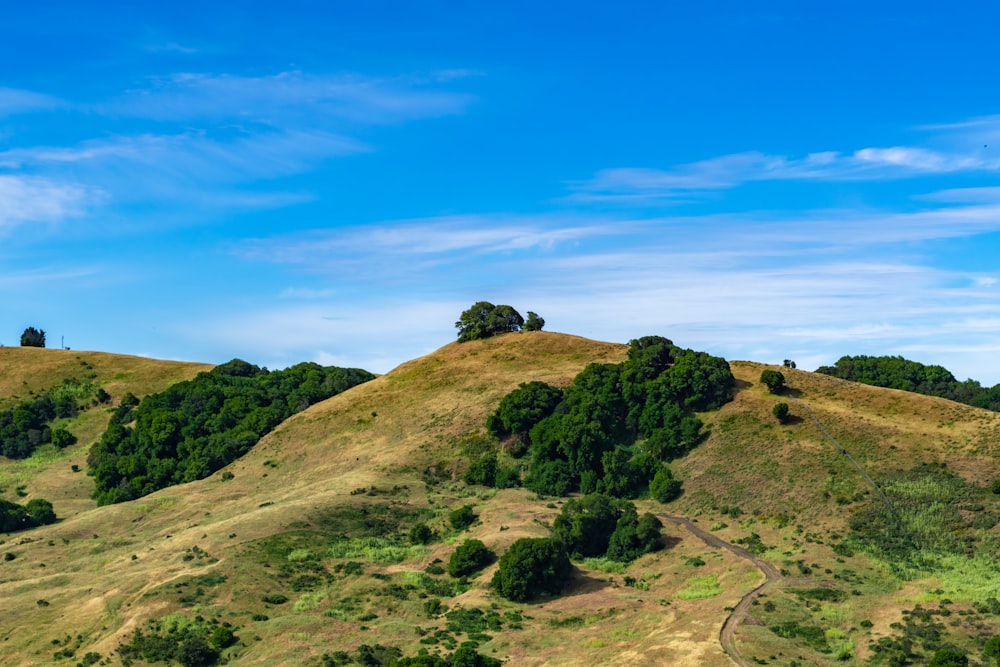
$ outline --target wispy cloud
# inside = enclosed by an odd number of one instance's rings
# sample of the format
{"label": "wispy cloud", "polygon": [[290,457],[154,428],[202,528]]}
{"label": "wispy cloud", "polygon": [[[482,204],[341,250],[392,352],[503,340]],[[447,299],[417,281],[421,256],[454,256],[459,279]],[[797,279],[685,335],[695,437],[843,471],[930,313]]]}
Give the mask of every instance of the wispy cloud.
{"label": "wispy cloud", "polygon": [[6,88],[0,88],[0,117],[29,112],[55,108],[66,105],[65,103],[57,98],[44,94],[26,90]]}
{"label": "wispy cloud", "polygon": [[[268,192],[264,181],[309,173],[329,159],[370,151],[372,147],[356,137],[361,127],[406,121],[462,112],[471,101],[469,96],[448,91],[443,84],[471,73],[459,71],[437,74],[425,80],[316,75],[296,71],[258,77],[188,73],[146,80],[145,84],[104,103],[68,105],[107,126],[99,138],[84,139],[73,144],[19,146],[0,152],[0,167],[11,173],[0,197],[9,205],[0,216],[0,228],[24,221],[81,215],[84,201],[109,205],[158,202],[161,213],[180,205],[196,205],[202,210],[266,208],[310,201],[316,194],[304,191]],[[54,106],[58,101],[39,94],[0,88],[0,115]],[[140,119],[145,132],[115,132],[117,126],[134,127],[135,122],[121,119]],[[83,196],[101,191],[103,199]]]}
{"label": "wispy cloud", "polygon": [[276,238],[246,240],[235,249],[235,253],[247,259],[308,266],[313,269],[332,268],[339,271],[345,268],[344,260],[350,258],[352,265],[381,266],[385,263],[398,265],[403,256],[411,267],[422,266],[424,261],[436,261],[458,256],[466,258],[483,255],[499,255],[536,250],[545,251],[591,239],[612,237],[620,234],[629,223],[622,221],[616,224],[608,220],[562,220],[559,216],[451,216],[429,219],[386,221],[371,225],[331,230],[319,230]]}
{"label": "wispy cloud", "polygon": [[102,200],[104,195],[99,191],[81,186],[55,182],[39,177],[0,175],[0,233],[22,224],[52,222],[81,215],[92,205]]}
{"label": "wispy cloud", "polygon": [[570,186],[576,191],[572,198],[579,201],[626,201],[687,198],[706,191],[727,189],[755,181],[790,180],[853,180],[903,178],[923,174],[940,174],[964,171],[1000,171],[1000,158],[990,159],[966,155],[952,155],[924,149],[895,147],[891,148],[866,148],[847,156],[836,153],[815,153],[799,159],[756,153],[735,154],[680,166],[672,170],[620,168],[601,170],[592,180]]}
{"label": "wispy cloud", "polygon": [[[97,107],[103,112],[167,121],[199,119],[243,119],[270,125],[283,126],[293,121],[322,127],[344,119],[363,124],[390,123],[462,112],[473,101],[471,96],[439,89],[418,80],[348,76],[312,75],[295,70],[269,76],[253,77],[196,73],[183,73],[164,78],[150,79],[147,86],[130,91],[117,99]],[[462,76],[456,72],[440,81],[444,82]]]}
{"label": "wispy cloud", "polygon": [[[975,147],[966,146],[964,151],[945,151],[922,147],[899,146],[882,148],[875,147],[863,148],[847,154],[833,151],[812,153],[800,158],[754,152],[731,154],[665,169],[641,168],[613,168],[600,171],[591,180],[569,184],[573,192],[569,199],[582,202],[638,202],[683,200],[709,192],[734,188],[748,183],[768,181],[837,181],[901,179],[918,176],[951,174],[963,172],[1000,172],[1000,150],[991,152],[979,149],[978,141]],[[1000,133],[1000,121],[996,121],[996,131]]]}

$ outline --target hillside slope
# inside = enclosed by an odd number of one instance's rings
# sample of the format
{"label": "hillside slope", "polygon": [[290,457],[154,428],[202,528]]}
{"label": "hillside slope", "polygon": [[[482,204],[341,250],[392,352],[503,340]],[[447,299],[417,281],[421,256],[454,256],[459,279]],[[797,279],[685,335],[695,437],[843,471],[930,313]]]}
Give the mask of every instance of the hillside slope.
{"label": "hillside slope", "polygon": [[[459,540],[474,536],[499,554],[519,536],[544,536],[562,501],[536,499],[526,491],[471,488],[458,481],[466,451],[482,446],[485,418],[518,383],[537,379],[564,386],[589,362],[622,362],[627,346],[538,331],[445,347],[291,417],[246,456],[208,479],[158,492],[137,501],[71,513],[54,525],[2,538],[0,567],[2,665],[74,664],[89,651],[106,658],[152,619],[205,617],[234,625],[239,642],[228,651],[233,664],[320,664],[321,656],[378,644],[399,647],[407,654],[448,646],[447,632],[462,641],[453,619],[426,611],[427,600],[440,599],[447,609],[490,610],[502,615],[501,630],[479,631],[481,650],[515,664],[732,665],[718,641],[729,610],[764,579],[759,569],[732,551],[707,544],[681,525],[667,524],[666,550],[644,557],[624,570],[581,563],[568,595],[527,606],[504,602],[486,589],[492,568],[465,587],[433,572],[435,558],[446,562]],[[704,444],[672,466],[685,480],[685,495],[667,507],[644,501],[645,510],[687,516],[725,541],[761,546],[762,557],[820,587],[853,588],[858,595],[809,607],[783,587],[770,591],[779,608],[768,616],[756,608],[736,631],[736,642],[745,656],[799,655],[803,664],[839,664],[837,649],[859,663],[871,655],[866,642],[890,635],[905,606],[950,597],[970,610],[976,598],[939,579],[896,580],[877,562],[859,553],[846,556],[832,551],[854,512],[871,501],[873,492],[792,397],[793,423],[780,427],[770,413],[776,399],[757,383],[763,364],[732,362],[739,384],[732,403],[703,416],[711,432]],[[945,401],[784,369],[791,391],[874,476],[924,461],[946,464],[970,483],[987,484],[996,468],[998,415]],[[777,636],[766,628],[785,611],[803,624],[811,613],[828,634],[821,644]],[[415,548],[396,538],[421,520],[441,534],[441,541]],[[448,512],[471,503],[480,519],[466,533],[449,528]],[[35,483],[53,491],[67,480],[41,468]],[[977,618],[976,622],[995,629],[995,621]]]}
{"label": "hillside slope", "polygon": [[[163,390],[175,383],[192,378],[200,372],[209,370],[212,365],[184,362],[166,361],[108,353],[23,347],[18,348],[4,347],[0,349],[0,409],[9,409],[67,380],[89,380],[103,388],[110,396],[110,404],[117,404],[127,392],[140,397]],[[94,483],[84,474],[89,445],[98,439],[107,426],[109,414],[105,407],[95,407],[84,411],[74,418],[56,422],[77,437],[79,443],[62,451],[50,444],[43,446],[26,460],[13,461],[0,457],[0,498],[20,502],[36,497],[45,498],[54,504],[59,517],[67,518],[96,505],[90,497]],[[22,498],[16,491],[28,494]]]}

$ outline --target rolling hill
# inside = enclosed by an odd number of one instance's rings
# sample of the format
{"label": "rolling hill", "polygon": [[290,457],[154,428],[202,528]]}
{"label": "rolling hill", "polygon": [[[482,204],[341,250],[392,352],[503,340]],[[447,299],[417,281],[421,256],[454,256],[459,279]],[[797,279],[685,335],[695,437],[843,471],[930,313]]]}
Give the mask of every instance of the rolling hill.
{"label": "rolling hill", "polygon": [[[290,417],[241,459],[206,479],[165,489],[132,502],[98,508],[89,497],[92,482],[84,473],[87,451],[110,416],[105,408],[90,409],[67,424],[80,443],[61,451],[46,447],[24,461],[0,461],[1,497],[17,502],[41,496],[54,503],[59,523],[3,536],[0,546],[0,665],[121,664],[118,645],[202,622],[231,626],[237,641],[222,652],[232,665],[338,664],[425,649],[445,653],[471,638],[483,654],[517,665],[597,665],[862,664],[907,651],[918,665],[946,642],[983,661],[982,644],[1000,628],[1000,577],[992,551],[1000,505],[988,488],[996,475],[1000,415],[939,399],[783,368],[789,392],[777,398],[758,382],[765,364],[730,362],[738,383],[733,402],[702,417],[709,435],[701,445],[671,466],[684,481],[684,495],[668,505],[640,500],[640,510],[663,515],[666,548],[624,567],[606,562],[579,562],[567,594],[531,604],[512,604],[488,591],[494,565],[466,583],[438,573],[462,539],[475,537],[499,554],[520,537],[546,535],[563,502],[526,491],[469,486],[460,481],[471,453],[489,445],[483,424],[505,394],[530,379],[565,387],[589,362],[616,363],[626,358],[627,346],[542,331],[447,346]],[[146,395],[207,367],[66,350],[0,349],[0,401],[11,401],[85,371],[118,401],[125,392]],[[906,558],[879,541],[888,514],[903,533]],[[450,527],[448,513],[469,504],[479,519],[465,532]],[[409,544],[404,535],[422,521],[441,536],[426,546]],[[792,420],[781,426],[770,413],[777,400],[789,402]],[[924,502],[906,500],[937,497],[938,515]]]}

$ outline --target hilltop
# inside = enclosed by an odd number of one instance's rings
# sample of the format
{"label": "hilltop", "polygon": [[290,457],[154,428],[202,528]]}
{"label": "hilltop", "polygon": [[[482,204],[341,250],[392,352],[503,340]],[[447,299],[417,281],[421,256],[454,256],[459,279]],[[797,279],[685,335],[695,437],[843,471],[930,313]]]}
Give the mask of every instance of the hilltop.
{"label": "hilltop", "polygon": [[[59,452],[41,450],[23,462],[0,461],[4,499],[51,499],[61,522],[3,538],[0,574],[2,665],[75,664],[90,652],[104,660],[152,619],[182,624],[197,615],[232,624],[239,639],[233,664],[317,664],[363,646],[398,647],[408,655],[478,635],[482,652],[518,664],[733,664],[718,641],[724,622],[743,597],[766,579],[750,559],[692,533],[694,526],[729,544],[739,542],[786,578],[773,584],[734,631],[739,654],[775,664],[858,664],[874,655],[867,642],[898,634],[892,623],[904,625],[904,608],[953,609],[962,622],[945,633],[969,652],[998,630],[996,618],[975,608],[1000,595],[1000,576],[986,570],[904,576],[847,542],[853,519],[879,504],[878,493],[830,440],[832,435],[875,480],[930,463],[972,488],[961,511],[974,518],[997,512],[997,501],[983,489],[993,483],[1000,415],[939,399],[783,368],[790,391],[779,399],[757,382],[766,364],[730,362],[738,384],[732,402],[702,416],[709,437],[671,467],[684,482],[684,495],[667,505],[641,500],[642,509],[695,522],[665,524],[665,549],[621,569],[606,563],[579,563],[568,595],[529,605],[510,604],[487,591],[493,567],[464,585],[434,571],[436,558],[446,563],[460,540],[473,536],[500,554],[519,537],[544,536],[563,502],[518,489],[473,488],[460,481],[471,453],[484,445],[486,420],[507,393],[531,379],[565,387],[588,364],[624,361],[628,346],[545,332],[530,332],[447,346],[290,417],[242,458],[203,481],[167,488],[135,501],[98,508],[89,497],[92,481],[70,466],[85,467],[86,451],[110,416],[106,408],[91,409],[69,424],[80,443]],[[43,390],[80,371],[92,372],[117,402],[125,392],[147,395],[208,367],[67,351],[6,348],[0,351],[0,401]],[[424,548],[393,538],[424,521],[442,536]],[[447,525],[450,510],[471,503],[479,520],[465,533]],[[781,426],[770,413],[776,400],[789,401],[793,420]],[[435,598],[448,610],[466,609],[463,617],[434,614],[425,605]],[[471,617],[497,615],[490,628]]]}

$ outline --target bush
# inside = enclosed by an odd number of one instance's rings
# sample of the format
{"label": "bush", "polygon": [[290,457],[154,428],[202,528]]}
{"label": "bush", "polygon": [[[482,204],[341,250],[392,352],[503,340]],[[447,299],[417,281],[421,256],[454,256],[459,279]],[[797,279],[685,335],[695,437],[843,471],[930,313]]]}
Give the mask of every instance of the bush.
{"label": "bush", "polygon": [[413,526],[409,533],[409,540],[411,544],[418,545],[425,545],[435,540],[437,536],[435,532],[425,523],[421,522]]}
{"label": "bush", "polygon": [[611,536],[606,556],[611,560],[630,562],[643,555],[663,548],[660,541],[662,522],[652,514],[646,513],[640,519],[634,506],[629,504],[619,521],[614,532]]}
{"label": "bush", "polygon": [[472,574],[481,570],[493,562],[496,556],[494,552],[487,548],[483,542],[473,539],[466,539],[452,554],[448,566],[448,573],[453,577],[460,577]]}
{"label": "bush", "polygon": [[581,498],[567,501],[562,510],[553,522],[553,536],[564,544],[569,552],[576,558],[596,557],[605,555],[612,534],[615,530],[621,512],[616,502],[607,496],[599,493],[594,493]]}
{"label": "bush", "polygon": [[51,442],[57,447],[61,449],[72,445],[77,442],[77,437],[65,429],[59,428],[52,431],[51,436]]}
{"label": "bush", "polygon": [[457,530],[463,530],[470,526],[478,517],[474,514],[472,505],[465,505],[453,511],[449,514],[449,522],[452,527]]}
{"label": "bush", "polygon": [[572,567],[564,545],[553,538],[522,538],[513,543],[510,548],[500,559],[499,567],[490,584],[500,595],[509,600],[517,602],[529,601],[544,593],[556,595],[562,592],[571,575]]}
{"label": "bush", "polygon": [[762,372],[760,379],[760,382],[768,387],[770,393],[774,394],[781,393],[785,386],[785,377],[781,372],[769,369]]}
{"label": "bush", "polygon": [[781,402],[774,405],[772,412],[776,419],[783,424],[787,422],[789,417],[789,407],[787,403]]}
{"label": "bush", "polygon": [[681,496],[682,484],[679,480],[674,479],[670,470],[666,467],[662,467],[655,475],[650,483],[649,488],[650,496],[662,503],[667,503]]}

